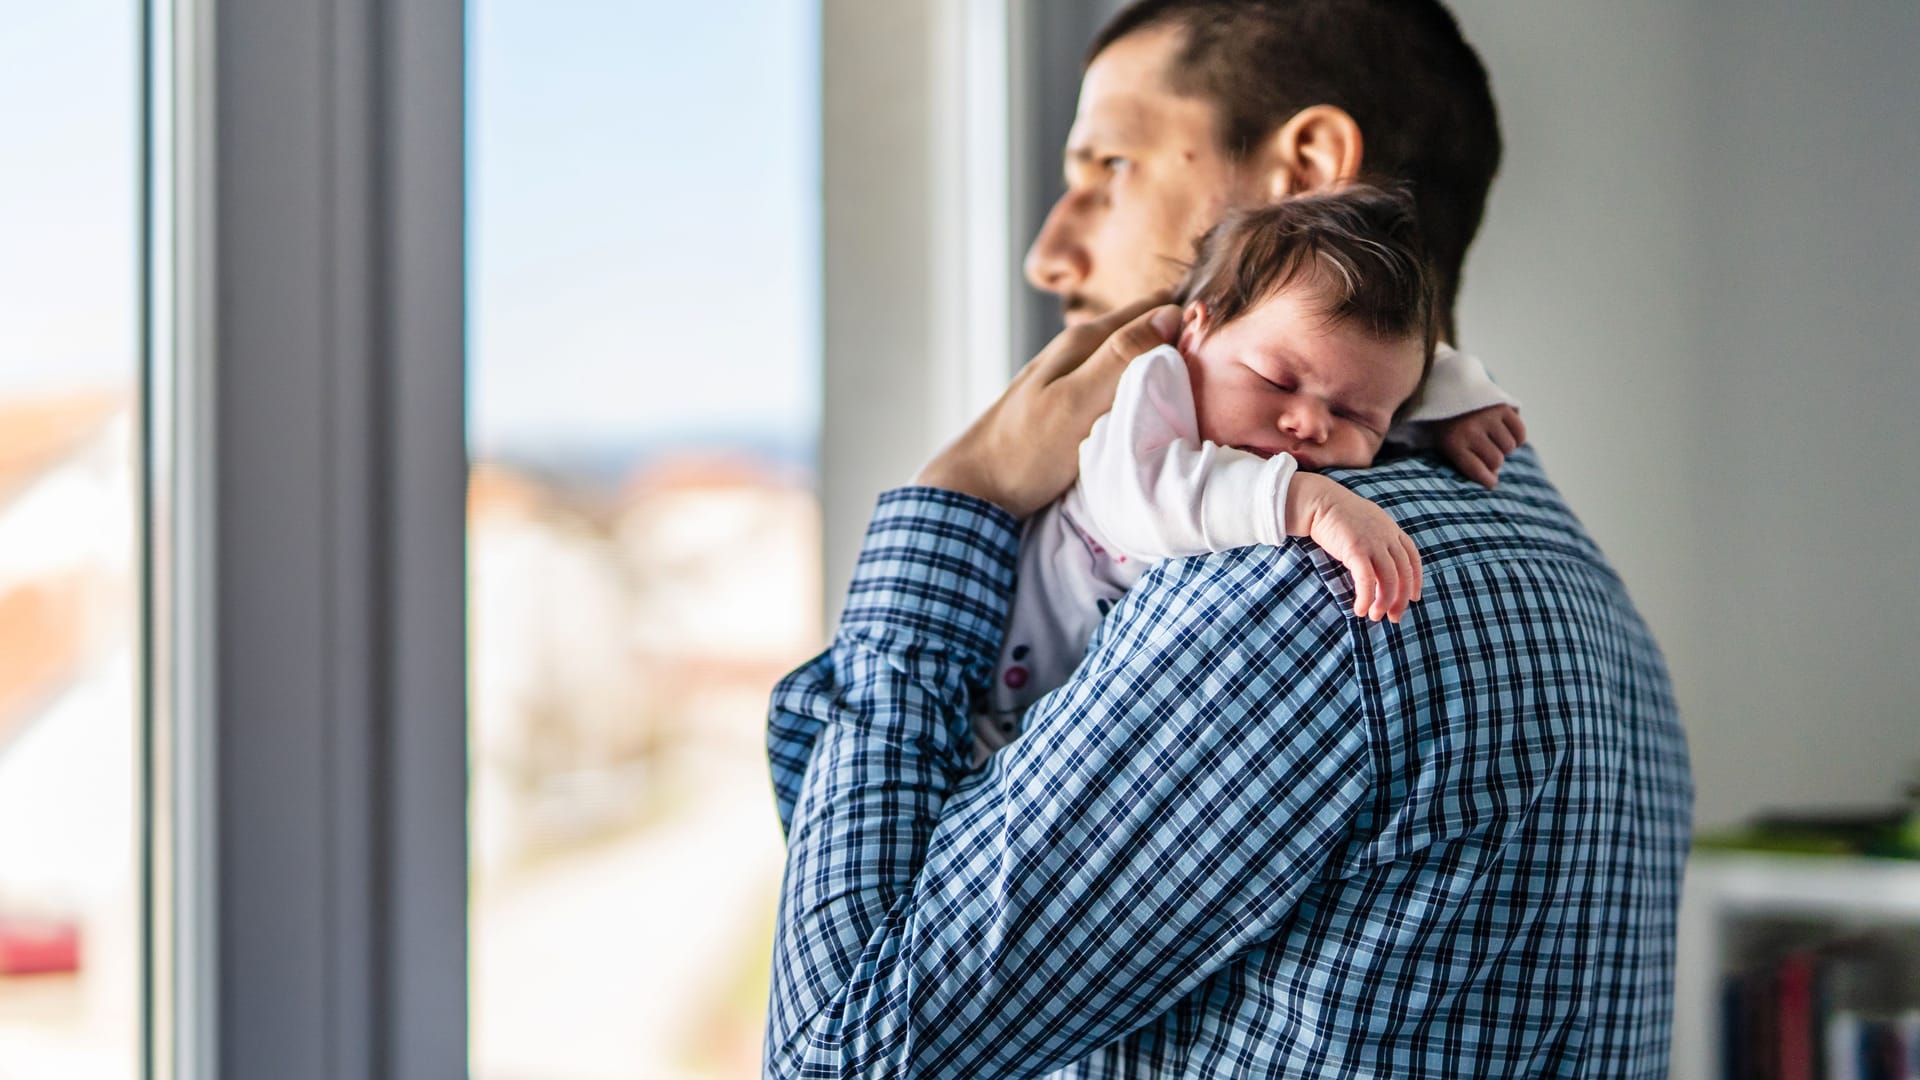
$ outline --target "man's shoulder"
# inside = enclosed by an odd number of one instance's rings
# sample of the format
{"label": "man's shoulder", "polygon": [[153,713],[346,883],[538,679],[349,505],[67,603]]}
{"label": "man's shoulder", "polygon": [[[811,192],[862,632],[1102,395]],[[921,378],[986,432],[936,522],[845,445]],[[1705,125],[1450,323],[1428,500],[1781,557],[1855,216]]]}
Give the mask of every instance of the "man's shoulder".
{"label": "man's shoulder", "polygon": [[[1540,559],[1577,563],[1617,584],[1617,576],[1545,473],[1531,447],[1522,447],[1508,458],[1493,491],[1468,481],[1436,457],[1414,454],[1378,463],[1369,469],[1331,470],[1327,475],[1385,508],[1416,543],[1429,581],[1442,574],[1483,572],[1477,565]],[[1164,623],[1211,625],[1213,633],[1237,634],[1248,621],[1267,622],[1282,613],[1294,619],[1312,613],[1338,620],[1352,601],[1352,580],[1340,563],[1307,540],[1294,539],[1279,547],[1253,546],[1162,562],[1141,579],[1128,603]]]}
{"label": "man's shoulder", "polygon": [[1329,471],[1326,475],[1384,508],[1411,537],[1428,569],[1492,558],[1550,558],[1576,561],[1606,569],[1604,556],[1546,474],[1532,446],[1524,446],[1508,457],[1492,491],[1468,480],[1433,455],[1415,453],[1380,462],[1371,468]]}

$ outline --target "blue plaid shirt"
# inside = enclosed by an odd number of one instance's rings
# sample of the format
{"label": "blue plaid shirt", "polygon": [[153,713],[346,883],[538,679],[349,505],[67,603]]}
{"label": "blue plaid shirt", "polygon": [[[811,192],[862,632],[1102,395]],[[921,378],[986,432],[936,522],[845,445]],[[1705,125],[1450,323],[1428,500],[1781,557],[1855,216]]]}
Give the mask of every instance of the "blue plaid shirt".
{"label": "blue plaid shirt", "polygon": [[789,847],[776,933],[765,1070],[775,1077],[1659,1077],[1667,1072],[1674,924],[1693,799],[1687,755],[1662,657],[1616,577],[1524,447],[1489,493],[1422,457],[1335,476],[1389,510],[1423,553],[1425,593],[1398,628],[1352,618],[1349,577],[1313,544],[1257,547],[1160,564],[1110,613],[1071,682],[1034,705],[1022,738],[970,772],[967,703],[994,663],[1013,583],[1017,523],[986,502],[927,488],[898,489],[880,498],[832,648],[785,679],[775,691],[768,735],[773,784]]}

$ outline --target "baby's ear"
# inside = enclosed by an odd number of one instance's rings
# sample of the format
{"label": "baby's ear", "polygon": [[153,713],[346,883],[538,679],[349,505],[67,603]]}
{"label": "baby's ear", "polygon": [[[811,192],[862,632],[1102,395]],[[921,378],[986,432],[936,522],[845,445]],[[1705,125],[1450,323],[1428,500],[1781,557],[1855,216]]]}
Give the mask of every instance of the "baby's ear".
{"label": "baby's ear", "polygon": [[1208,333],[1208,314],[1204,303],[1195,300],[1184,308],[1182,314],[1182,328],[1180,336],[1180,347],[1184,350],[1190,348]]}

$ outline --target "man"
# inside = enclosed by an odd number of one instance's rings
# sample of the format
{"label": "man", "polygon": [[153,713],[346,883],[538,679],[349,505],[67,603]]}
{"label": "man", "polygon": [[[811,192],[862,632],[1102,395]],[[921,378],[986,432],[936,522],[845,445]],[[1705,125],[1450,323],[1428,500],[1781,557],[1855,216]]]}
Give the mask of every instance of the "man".
{"label": "man", "polygon": [[1483,71],[1434,0],[1146,0],[1122,12],[1095,43],[1067,156],[1068,186],[1027,259],[1034,284],[1060,295],[1069,325],[966,433],[878,506],[833,647],[776,689],[768,737],[775,789],[791,847],[776,934],[766,1071],[784,1077],[1662,1076],[1666,1073],[1674,918],[1693,797],[1685,748],[1661,657],[1618,581],[1523,446],[1491,491],[1422,456],[1337,476],[1393,513],[1423,553],[1424,597],[1397,628],[1356,620],[1341,568],[1310,544],[1249,548],[1160,565],[1111,613],[1071,682],[1033,707],[1021,738],[969,774],[966,702],[994,659],[1010,590],[1018,522],[1072,483],[1077,444],[1107,405],[1126,361],[1171,336],[1171,308],[1133,299],[1168,284],[1195,238],[1229,205],[1324,189],[1366,172],[1413,183],[1449,309],[1500,149]]}

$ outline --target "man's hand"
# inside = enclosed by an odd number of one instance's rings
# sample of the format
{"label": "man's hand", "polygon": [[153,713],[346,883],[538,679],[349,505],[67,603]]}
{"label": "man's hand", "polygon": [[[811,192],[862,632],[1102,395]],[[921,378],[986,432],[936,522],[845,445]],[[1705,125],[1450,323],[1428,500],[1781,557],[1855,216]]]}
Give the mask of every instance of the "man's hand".
{"label": "man's hand", "polygon": [[1179,326],[1179,308],[1168,304],[1167,294],[1158,294],[1062,332],[1017,374],[999,399],[919,472],[915,483],[978,496],[1022,519],[1052,502],[1072,484],[1078,471],[1078,448],[1099,417],[1111,409],[1118,381],[1132,358],[1173,340]]}
{"label": "man's hand", "polygon": [[1422,589],[1421,561],[1414,543],[1381,507],[1326,477],[1310,473],[1296,473],[1290,482],[1285,507],[1287,534],[1312,538],[1321,548],[1348,568],[1355,582],[1355,616],[1399,623],[1409,603],[1419,600]]}
{"label": "man's hand", "polygon": [[1448,460],[1466,477],[1490,489],[1496,486],[1498,473],[1507,455],[1526,441],[1526,429],[1516,409],[1509,405],[1498,404],[1440,422],[1437,442]]}

